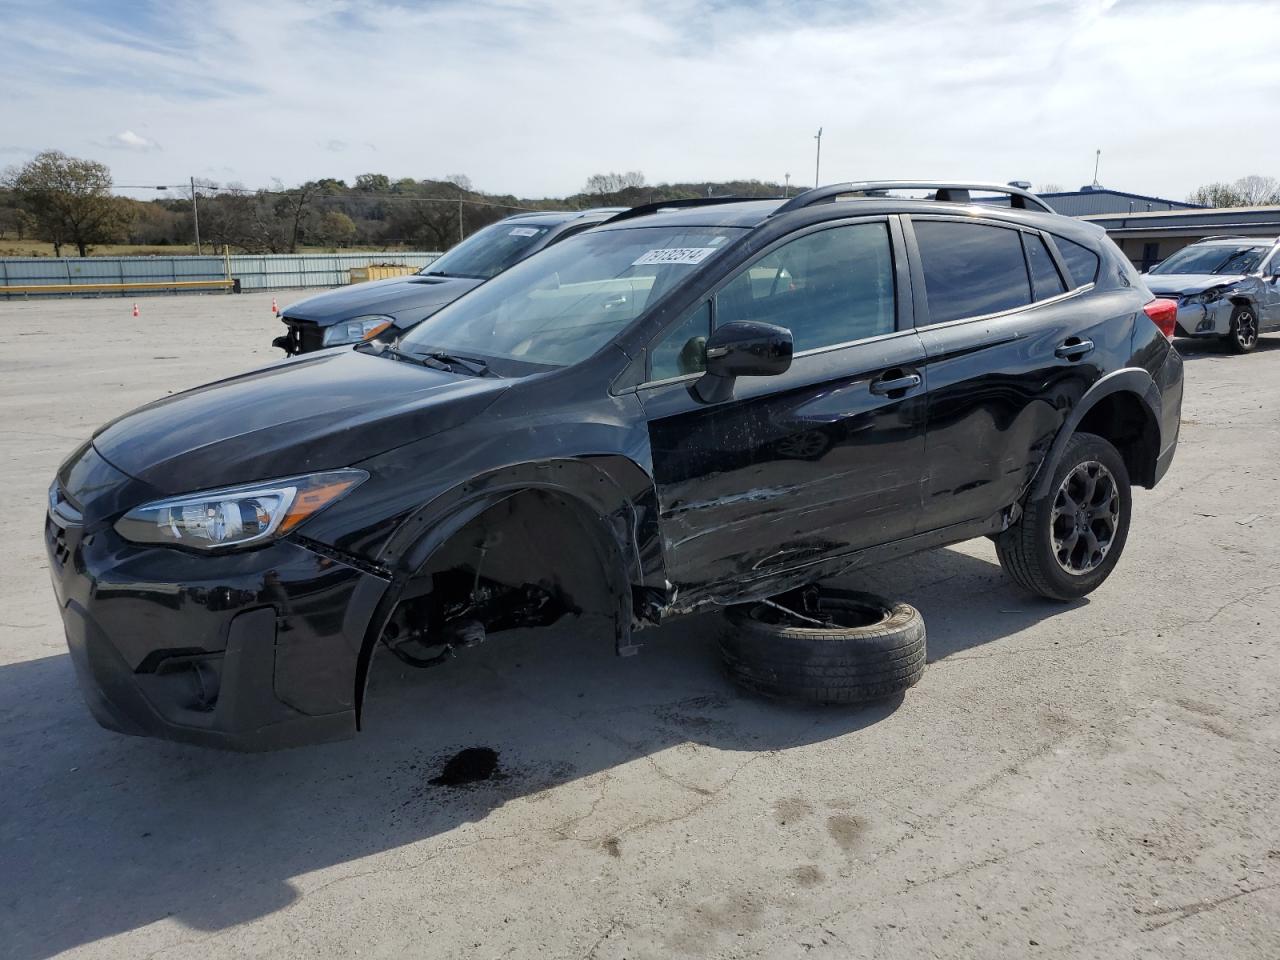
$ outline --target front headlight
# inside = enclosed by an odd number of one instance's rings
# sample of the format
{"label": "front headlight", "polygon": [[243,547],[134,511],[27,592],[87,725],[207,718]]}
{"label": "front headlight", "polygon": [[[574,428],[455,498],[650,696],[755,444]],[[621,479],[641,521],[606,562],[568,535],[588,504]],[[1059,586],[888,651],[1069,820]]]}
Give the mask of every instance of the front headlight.
{"label": "front headlight", "polygon": [[382,315],[373,315],[358,317],[344,321],[327,328],[323,333],[322,347],[361,342],[370,339],[389,327],[394,323],[394,318]]}
{"label": "front headlight", "polygon": [[1203,304],[1211,304],[1216,302],[1222,298],[1225,292],[1225,287],[1215,287],[1201,293],[1196,299]]}
{"label": "front headlight", "polygon": [[283,536],[351,490],[369,475],[363,470],[343,469],[311,475],[212,490],[153,501],[133,509],[115,524],[116,531],[127,540],[137,543],[157,543],[204,549],[245,546]]}

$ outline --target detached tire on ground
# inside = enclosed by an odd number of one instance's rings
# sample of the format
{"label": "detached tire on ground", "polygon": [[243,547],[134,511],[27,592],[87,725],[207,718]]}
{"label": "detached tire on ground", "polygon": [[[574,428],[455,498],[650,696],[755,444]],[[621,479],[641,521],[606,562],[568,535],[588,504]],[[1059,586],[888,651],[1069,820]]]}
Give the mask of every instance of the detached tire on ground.
{"label": "detached tire on ground", "polygon": [[719,644],[730,674],[737,683],[757,693],[776,698],[817,703],[858,703],[896,696],[915,684],[923,674],[926,660],[926,630],[922,616],[913,607],[861,592],[821,588],[807,606],[801,607],[798,592],[774,601],[811,618],[830,622],[822,628],[764,602],[728,607]]}

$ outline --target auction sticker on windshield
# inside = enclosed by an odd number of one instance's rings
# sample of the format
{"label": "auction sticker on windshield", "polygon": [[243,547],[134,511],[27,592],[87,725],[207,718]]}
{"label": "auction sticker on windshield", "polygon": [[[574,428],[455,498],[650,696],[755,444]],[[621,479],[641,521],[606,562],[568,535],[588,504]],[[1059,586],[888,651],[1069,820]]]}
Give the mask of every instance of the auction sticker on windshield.
{"label": "auction sticker on windshield", "polygon": [[716,247],[698,247],[696,248],[676,248],[654,249],[647,252],[633,262],[631,266],[636,266],[652,264],[697,264],[716,251]]}
{"label": "auction sticker on windshield", "polygon": [[536,236],[539,232],[536,228],[522,227],[516,227],[509,230],[509,235],[514,236],[527,237]]}

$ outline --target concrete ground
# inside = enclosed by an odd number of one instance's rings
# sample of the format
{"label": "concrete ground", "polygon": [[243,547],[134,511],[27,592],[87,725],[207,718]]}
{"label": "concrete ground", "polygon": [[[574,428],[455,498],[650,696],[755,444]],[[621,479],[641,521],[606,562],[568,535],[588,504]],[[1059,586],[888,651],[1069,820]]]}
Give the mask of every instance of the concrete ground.
{"label": "concrete ground", "polygon": [[[1280,605],[1280,336],[1245,358],[1198,346],[1189,350],[1182,444],[1170,475],[1155,492],[1140,492],[1126,555],[1110,581],[1088,600],[1062,607],[1021,596],[1002,576],[987,540],[885,566],[859,582],[915,603],[929,622],[930,667],[903,701],[860,711],[785,707],[738,693],[721,674],[710,615],[651,632],[639,657],[617,660],[599,623],[502,636],[439,670],[418,673],[379,661],[367,732],[347,743],[265,755],[233,755],[114,735],[95,726],[77,694],[47,576],[41,533],[46,487],[59,461],[98,424],[150,398],[273,359],[270,295],[149,298],[135,321],[125,300],[0,304],[0,671],[0,947],[3,957],[377,957],[782,958],[805,957],[1272,958],[1280,956],[1280,662],[1275,627]],[[461,790],[429,785],[444,759],[468,745],[498,750],[502,778]]]}

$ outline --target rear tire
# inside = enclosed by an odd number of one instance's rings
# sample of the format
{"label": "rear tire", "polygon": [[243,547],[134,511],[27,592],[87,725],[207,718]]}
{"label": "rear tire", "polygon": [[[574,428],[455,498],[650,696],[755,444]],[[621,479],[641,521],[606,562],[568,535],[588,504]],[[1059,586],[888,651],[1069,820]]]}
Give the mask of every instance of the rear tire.
{"label": "rear tire", "polygon": [[1111,442],[1093,434],[1079,433],[1071,437],[1051,479],[1047,496],[1027,503],[1019,521],[995,537],[998,558],[1005,572],[1022,588],[1046,598],[1067,601],[1087,595],[1103,583],[1118,562],[1127,538],[1132,508],[1130,479],[1123,459]]}
{"label": "rear tire", "polygon": [[1236,353],[1243,354],[1253,351],[1257,346],[1259,335],[1259,329],[1257,315],[1253,308],[1245,304],[1235,306],[1230,323],[1230,333],[1226,335],[1225,339],[1229,347]]}
{"label": "rear tire", "polygon": [[[828,628],[809,625],[785,615],[765,603],[747,604],[727,608],[720,647],[731,678],[743,687],[769,697],[815,703],[858,703],[898,696],[921,678],[926,662],[926,629],[920,613],[907,604],[890,602],[870,594],[821,587],[819,593],[817,616],[832,616],[837,622]],[[798,610],[798,591],[775,600]]]}

